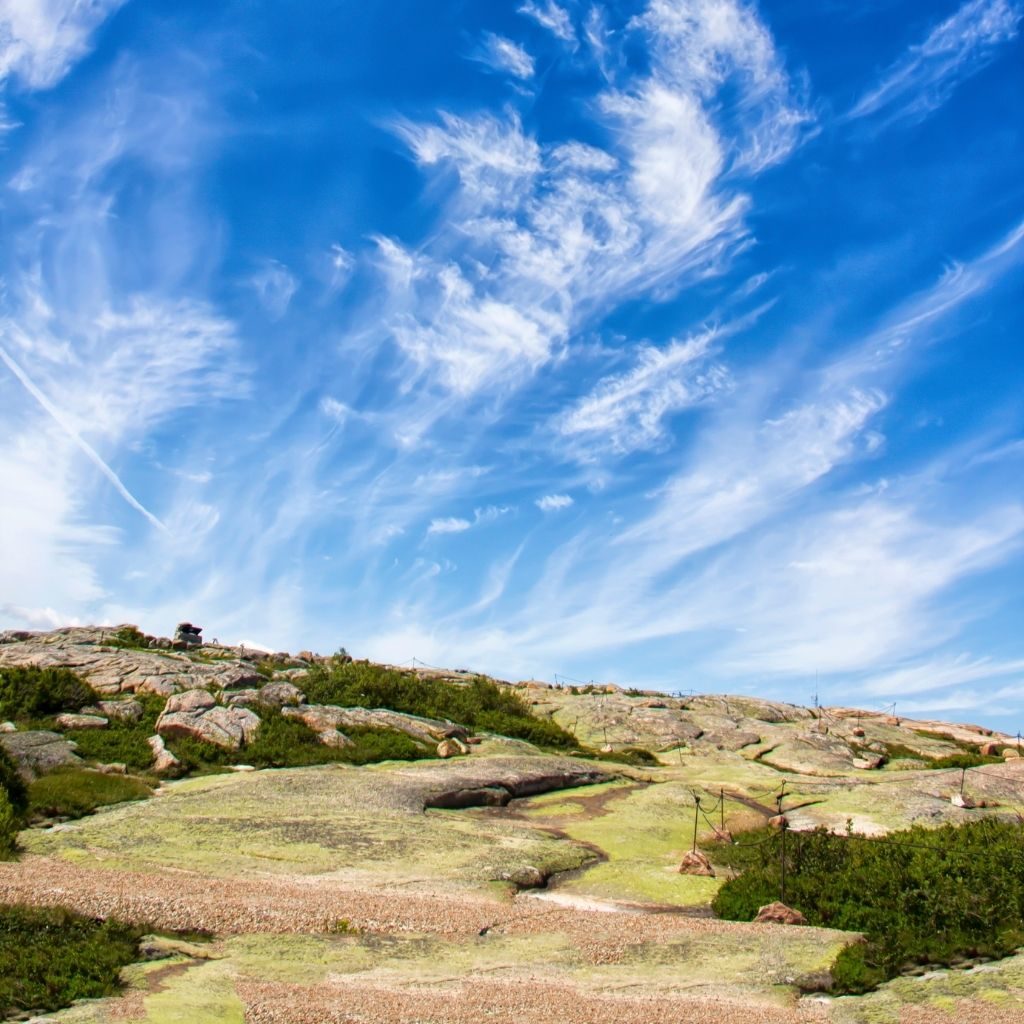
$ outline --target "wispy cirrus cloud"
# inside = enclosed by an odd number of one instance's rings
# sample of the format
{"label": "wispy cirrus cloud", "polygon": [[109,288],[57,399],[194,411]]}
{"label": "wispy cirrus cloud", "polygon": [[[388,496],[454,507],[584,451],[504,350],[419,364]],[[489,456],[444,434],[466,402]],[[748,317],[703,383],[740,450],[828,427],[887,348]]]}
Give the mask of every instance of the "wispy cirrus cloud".
{"label": "wispy cirrus cloud", "polygon": [[496,72],[509,74],[520,80],[530,79],[534,73],[534,60],[521,44],[492,32],[487,32],[480,47],[476,52],[475,59],[486,65]]}
{"label": "wispy cirrus cloud", "polygon": [[960,83],[975,74],[996,58],[999,47],[1017,37],[1024,9],[1016,0],[968,0],[954,14],[933,28],[922,42],[914,45],[885,72],[878,83],[862,96],[846,116],[851,119],[882,117],[885,125],[901,120],[921,120],[943,105]]}
{"label": "wispy cirrus cloud", "polygon": [[28,89],[42,89],[50,87],[63,78],[71,66],[89,51],[94,32],[114,12],[124,4],[125,0],[90,0],[86,4],[76,0],[4,0],[0,5],[0,80],[14,76]]}
{"label": "wispy cirrus cloud", "polygon": [[628,371],[603,379],[590,394],[584,396],[558,418],[556,430],[582,458],[592,457],[594,452],[604,450],[621,454],[655,445],[664,438],[668,419],[674,414],[708,400],[729,387],[730,375],[724,365],[711,361],[719,331],[707,330],[701,334],[672,342],[662,348],[647,346],[639,348],[635,366]]}
{"label": "wispy cirrus cloud", "polygon": [[572,44],[576,42],[576,37],[571,18],[566,9],[561,6],[553,0],[527,0],[518,10],[520,14],[530,18],[564,42]]}
{"label": "wispy cirrus cloud", "polygon": [[449,185],[443,230],[418,250],[385,239],[379,250],[390,287],[390,332],[420,374],[463,396],[518,386],[559,357],[569,336],[627,297],[667,289],[671,295],[688,281],[719,272],[744,237],[748,200],[736,183],[792,152],[808,117],[761,22],[733,0],[700,3],[685,19],[673,5],[654,0],[627,27],[627,35],[642,39],[652,54],[649,70],[594,96],[604,145],[569,137],[543,145],[525,130],[519,114],[438,115],[436,121],[396,123],[395,128],[421,167]]}

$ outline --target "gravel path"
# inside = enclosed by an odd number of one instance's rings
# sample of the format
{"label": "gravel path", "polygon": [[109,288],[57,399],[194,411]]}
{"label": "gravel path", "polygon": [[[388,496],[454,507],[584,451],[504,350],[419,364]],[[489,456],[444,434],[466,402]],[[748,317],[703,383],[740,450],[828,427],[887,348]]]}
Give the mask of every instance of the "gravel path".
{"label": "gravel path", "polygon": [[627,944],[668,940],[678,936],[731,935],[741,942],[744,934],[765,935],[766,925],[742,924],[680,914],[629,913],[629,928],[622,927],[625,914],[586,910],[528,898],[507,902],[466,893],[355,889],[325,877],[218,880],[185,872],[154,874],[84,868],[62,860],[30,855],[15,863],[0,863],[0,901],[62,906],[94,916],[108,916],[170,930],[200,930],[220,934],[328,932],[341,918],[362,931],[389,933],[424,933],[446,938],[474,937],[483,932],[513,935],[559,932],[573,935],[578,949],[593,963],[615,963]]}
{"label": "gravel path", "polygon": [[537,979],[525,979],[517,983],[498,983],[478,980],[445,990],[410,990],[336,983],[321,984],[313,991],[294,985],[239,983],[238,990],[246,1005],[246,1024],[452,1024],[478,1024],[482,1021],[506,1024],[814,1024],[828,1020],[823,1006],[784,1008],[765,1003],[751,1006],[725,1000],[690,997],[669,999],[597,995],[566,985],[553,985]]}

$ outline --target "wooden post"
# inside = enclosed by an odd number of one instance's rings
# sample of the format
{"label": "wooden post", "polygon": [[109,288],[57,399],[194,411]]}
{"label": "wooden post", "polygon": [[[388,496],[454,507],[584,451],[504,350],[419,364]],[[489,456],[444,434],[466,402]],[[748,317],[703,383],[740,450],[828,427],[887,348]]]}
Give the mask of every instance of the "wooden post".
{"label": "wooden post", "polygon": [[698,825],[698,819],[700,804],[700,796],[694,792],[695,807],[694,824],[693,837],[692,852],[696,852]]}

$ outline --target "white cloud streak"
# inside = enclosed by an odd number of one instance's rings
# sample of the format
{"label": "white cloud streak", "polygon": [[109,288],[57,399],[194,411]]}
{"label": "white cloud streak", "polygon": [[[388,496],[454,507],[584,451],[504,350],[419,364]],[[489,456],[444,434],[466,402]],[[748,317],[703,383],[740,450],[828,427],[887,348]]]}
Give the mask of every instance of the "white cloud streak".
{"label": "white cloud streak", "polygon": [[979,71],[994,59],[999,47],[1017,36],[1024,9],[1016,0],[968,0],[950,17],[936,26],[920,44],[915,44],[885,72],[880,81],[860,98],[847,116],[852,119],[883,116],[885,125],[900,120],[921,120],[943,105],[960,83]]}
{"label": "white cloud streak", "polygon": [[565,43],[575,44],[576,36],[571,19],[567,11],[553,0],[529,0],[517,9],[521,15],[531,18]]}
{"label": "white cloud streak", "polygon": [[29,89],[44,89],[53,86],[66,74],[71,66],[88,52],[94,31],[126,0],[0,0],[0,80],[14,76]]}
{"label": "white cloud streak", "polygon": [[534,75],[534,60],[524,47],[510,39],[488,31],[485,35],[483,43],[475,58],[497,72],[509,74],[520,80],[528,80]]}
{"label": "white cloud streak", "polygon": [[564,494],[549,494],[535,500],[536,505],[543,513],[559,511],[569,508],[574,504],[574,500],[570,495]]}

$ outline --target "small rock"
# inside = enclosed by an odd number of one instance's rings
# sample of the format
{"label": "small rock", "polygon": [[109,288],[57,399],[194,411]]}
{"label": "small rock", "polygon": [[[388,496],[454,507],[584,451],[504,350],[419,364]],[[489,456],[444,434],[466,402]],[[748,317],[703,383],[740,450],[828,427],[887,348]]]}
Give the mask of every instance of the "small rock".
{"label": "small rock", "polygon": [[981,744],[979,753],[983,756],[1001,756],[1003,744],[992,741]]}
{"label": "small rock", "polygon": [[8,721],[0,723],[0,733],[7,733],[16,732],[17,730],[15,723]]}
{"label": "small rock", "polygon": [[97,766],[99,771],[104,774],[113,775],[127,775],[127,765],[123,763],[115,763],[101,764]]}
{"label": "small rock", "polygon": [[85,729],[105,729],[109,724],[106,718],[92,715],[82,714],[67,713],[56,716],[55,721],[56,726],[62,730]]}
{"label": "small rock", "polygon": [[466,738],[465,742],[470,745],[478,745],[483,742],[483,738],[479,736],[471,736]]}
{"label": "small rock", "polygon": [[679,873],[684,874],[708,877],[715,877],[714,870],[707,856],[702,851],[690,851],[685,854],[678,869]]}
{"label": "small rock", "polygon": [[963,809],[974,809],[977,805],[975,801],[970,797],[959,793],[954,793],[951,798],[951,802],[953,806]]}
{"label": "small rock", "polygon": [[234,772],[240,772],[244,773],[257,771],[255,767],[251,765],[238,764],[230,766],[230,770]]}
{"label": "small rock", "polygon": [[734,840],[732,833],[727,829],[716,827],[713,834],[713,838],[715,842],[730,844],[732,844]]}
{"label": "small rock", "polygon": [[788,820],[785,815],[780,814],[772,816],[768,819],[767,824],[771,827],[780,829],[788,826]]}
{"label": "small rock", "polygon": [[317,733],[319,742],[327,746],[337,748],[344,748],[352,745],[351,739],[337,729],[327,729]]}
{"label": "small rock", "polygon": [[[1021,756],[1020,752],[1014,748],[1008,748],[1004,750],[1002,755],[1005,760],[1011,760],[1020,758]],[[0,731],[3,731],[2,726],[0,726]]]}
{"label": "small rock", "polygon": [[884,763],[884,758],[879,755],[871,755],[852,759],[852,765],[855,769],[866,770],[874,770],[880,767]]}
{"label": "small rock", "polygon": [[863,738],[865,735],[865,731],[862,727],[858,726],[852,729],[852,736],[859,738]]}
{"label": "small rock", "polygon": [[158,775],[175,775],[181,773],[182,765],[178,758],[166,748],[163,738],[157,735],[148,738],[147,742],[153,752],[154,758],[152,768]]}
{"label": "small rock", "polygon": [[600,748],[600,752],[607,754],[612,753],[614,749],[612,745],[606,743]]}
{"label": "small rock", "polygon": [[802,913],[777,901],[761,907],[754,919],[754,923],[770,923],[792,925],[806,925],[807,921]]}
{"label": "small rock", "polygon": [[460,755],[462,752],[459,747],[453,739],[449,738],[444,740],[439,743],[436,749],[437,756],[441,758],[446,759]]}
{"label": "small rock", "polygon": [[546,879],[543,873],[536,867],[532,865],[522,865],[503,872],[498,876],[498,880],[511,882],[521,889],[538,888],[545,886]]}

